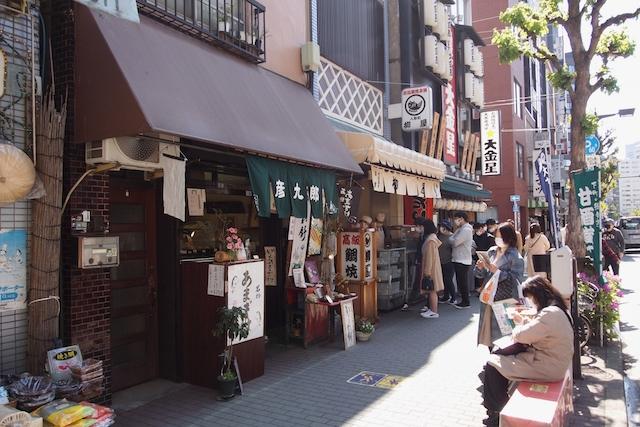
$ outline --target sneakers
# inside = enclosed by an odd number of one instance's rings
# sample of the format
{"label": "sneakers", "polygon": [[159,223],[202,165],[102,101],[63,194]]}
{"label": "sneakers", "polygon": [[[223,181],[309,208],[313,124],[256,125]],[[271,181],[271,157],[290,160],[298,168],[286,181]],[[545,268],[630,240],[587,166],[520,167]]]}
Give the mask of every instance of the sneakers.
{"label": "sneakers", "polygon": [[453,298],[447,301],[445,302],[450,305],[455,306],[457,303],[456,299]]}
{"label": "sneakers", "polygon": [[438,303],[440,304],[444,304],[449,302],[451,300],[448,298],[438,298]]}
{"label": "sneakers", "polygon": [[439,316],[439,314],[435,313],[429,309],[427,309],[427,311],[422,312],[420,315],[421,317],[426,318],[438,318]]}
{"label": "sneakers", "polygon": [[470,304],[468,303],[465,304],[461,302],[453,305],[457,309],[468,309],[470,306]]}
{"label": "sneakers", "polygon": [[408,311],[409,307],[409,305],[405,303],[400,310],[403,311]]}
{"label": "sneakers", "polygon": [[431,311],[429,307],[428,306],[424,306],[420,311],[422,313]]}

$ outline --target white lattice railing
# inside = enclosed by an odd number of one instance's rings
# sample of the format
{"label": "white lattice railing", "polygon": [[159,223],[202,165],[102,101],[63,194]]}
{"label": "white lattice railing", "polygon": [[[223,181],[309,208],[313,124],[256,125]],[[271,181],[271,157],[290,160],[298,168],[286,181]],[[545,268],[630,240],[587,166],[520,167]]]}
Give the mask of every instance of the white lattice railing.
{"label": "white lattice railing", "polygon": [[321,57],[321,68],[318,75],[319,93],[319,105],[326,115],[354,125],[379,135],[383,135],[383,92],[337,65]]}

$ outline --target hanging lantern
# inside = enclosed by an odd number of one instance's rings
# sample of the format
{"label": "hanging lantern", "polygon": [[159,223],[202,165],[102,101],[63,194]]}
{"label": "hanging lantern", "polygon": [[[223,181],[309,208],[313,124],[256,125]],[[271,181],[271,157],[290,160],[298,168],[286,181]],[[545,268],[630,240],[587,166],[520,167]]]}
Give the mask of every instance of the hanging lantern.
{"label": "hanging lantern", "polygon": [[36,177],[36,172],[33,163],[27,154],[16,146],[3,142],[0,146],[0,203],[5,204],[13,203],[26,197],[30,192],[34,185]]}

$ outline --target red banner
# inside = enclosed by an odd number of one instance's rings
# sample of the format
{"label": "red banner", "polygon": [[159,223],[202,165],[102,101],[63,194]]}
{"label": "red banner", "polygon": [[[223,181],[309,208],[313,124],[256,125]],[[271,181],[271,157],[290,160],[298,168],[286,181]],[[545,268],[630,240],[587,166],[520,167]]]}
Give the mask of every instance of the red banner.
{"label": "red banner", "polygon": [[450,61],[450,65],[452,72],[452,76],[450,82],[446,85],[442,87],[442,109],[445,120],[445,131],[443,161],[448,164],[458,164],[458,158],[457,118],[456,89],[456,55],[455,48],[456,44],[455,37],[455,31],[453,27],[450,27],[451,36],[451,40],[449,45],[451,50]]}
{"label": "red banner", "polygon": [[404,225],[414,225],[416,218],[421,216],[425,218],[432,219],[433,217],[433,199],[427,199],[411,196],[404,196]]}

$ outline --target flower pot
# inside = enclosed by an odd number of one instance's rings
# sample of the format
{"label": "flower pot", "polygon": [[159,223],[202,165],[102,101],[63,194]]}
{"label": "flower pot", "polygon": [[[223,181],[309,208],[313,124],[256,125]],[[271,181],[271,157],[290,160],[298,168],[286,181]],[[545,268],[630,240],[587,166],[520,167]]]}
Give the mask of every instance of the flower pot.
{"label": "flower pot", "polygon": [[235,393],[237,378],[229,379],[224,379],[221,375],[217,377],[220,394],[222,398],[228,399],[234,397]]}
{"label": "flower pot", "polygon": [[368,341],[370,338],[372,334],[372,331],[371,333],[367,333],[359,331],[356,331],[356,337],[358,341]]}

